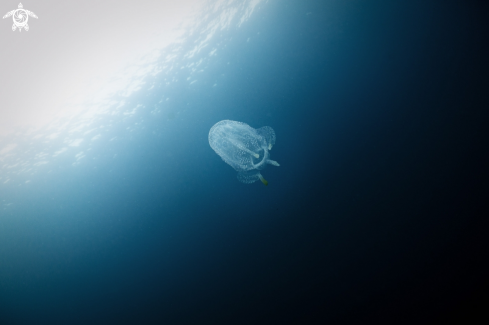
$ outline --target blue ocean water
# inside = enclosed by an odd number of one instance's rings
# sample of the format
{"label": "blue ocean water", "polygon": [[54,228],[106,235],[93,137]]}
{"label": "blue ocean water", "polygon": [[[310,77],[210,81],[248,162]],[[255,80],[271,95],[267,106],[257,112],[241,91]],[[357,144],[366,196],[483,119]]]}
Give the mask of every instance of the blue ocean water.
{"label": "blue ocean water", "polygon": [[[142,84],[128,95],[118,93],[102,104],[110,113],[76,118],[57,131],[47,130],[41,137],[21,136],[5,140],[5,145],[15,140],[22,155],[0,176],[0,324],[214,324],[359,322],[385,315],[394,319],[413,307],[412,319],[432,320],[459,303],[458,292],[472,297],[473,281],[464,276],[483,273],[475,264],[479,251],[470,249],[482,234],[473,230],[471,206],[478,206],[478,183],[470,172],[482,166],[481,125],[487,115],[479,110],[482,80],[488,68],[480,63],[488,52],[482,31],[485,24],[476,3],[429,1],[269,1],[260,4],[246,22],[216,32],[203,50],[188,55],[203,35],[187,33],[182,43],[166,49],[154,63],[159,73],[145,74]],[[270,185],[239,183],[235,171],[209,147],[208,132],[216,122],[227,119],[244,122],[255,128],[271,126],[278,137],[271,154],[281,167],[267,167],[263,172]],[[202,30],[219,15],[201,20]]]}

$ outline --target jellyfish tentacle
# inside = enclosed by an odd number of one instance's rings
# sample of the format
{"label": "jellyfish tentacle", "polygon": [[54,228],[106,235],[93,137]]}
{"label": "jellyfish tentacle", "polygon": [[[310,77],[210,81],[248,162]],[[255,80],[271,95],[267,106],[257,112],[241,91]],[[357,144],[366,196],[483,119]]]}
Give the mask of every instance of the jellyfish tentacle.
{"label": "jellyfish tentacle", "polygon": [[266,186],[268,186],[268,181],[265,180],[261,174],[258,174],[258,176],[261,182]]}

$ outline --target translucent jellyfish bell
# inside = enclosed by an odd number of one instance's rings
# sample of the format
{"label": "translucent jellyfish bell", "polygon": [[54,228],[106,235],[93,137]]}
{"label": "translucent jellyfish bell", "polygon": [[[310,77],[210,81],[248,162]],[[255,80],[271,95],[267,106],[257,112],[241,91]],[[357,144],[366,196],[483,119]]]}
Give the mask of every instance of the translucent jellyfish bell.
{"label": "translucent jellyfish bell", "polygon": [[279,166],[277,162],[270,159],[270,151],[275,143],[276,136],[274,130],[270,127],[266,126],[258,129],[255,129],[244,123],[230,120],[224,120],[217,123],[210,129],[209,136],[209,143],[211,147],[224,161],[235,169],[238,173],[237,177],[239,181],[249,184],[259,180],[266,186],[268,183],[259,172],[268,164]]}

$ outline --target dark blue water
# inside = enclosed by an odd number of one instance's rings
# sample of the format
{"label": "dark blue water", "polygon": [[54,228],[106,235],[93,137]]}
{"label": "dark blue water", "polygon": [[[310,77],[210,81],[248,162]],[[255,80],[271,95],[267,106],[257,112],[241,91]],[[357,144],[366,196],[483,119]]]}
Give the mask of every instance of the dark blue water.
{"label": "dark blue water", "polygon": [[[473,317],[488,294],[487,268],[483,264],[486,241],[485,217],[487,178],[483,172],[487,163],[488,44],[486,10],[481,3],[464,1],[271,1],[258,8],[244,25],[219,32],[212,40],[217,56],[201,55],[207,66],[190,85],[186,68],[145,77],[146,85],[123,100],[128,111],[141,104],[136,113],[124,118],[103,116],[92,122],[107,140],[95,143],[76,164],[71,156],[46,163],[30,182],[0,187],[5,206],[0,212],[0,324],[248,324],[431,323],[458,316]],[[255,128],[271,126],[278,136],[271,155],[282,166],[262,170],[270,185],[239,183],[234,172],[208,145],[208,131],[223,118],[244,122]],[[199,60],[183,56],[199,36],[188,34],[184,45],[175,49],[178,66]],[[46,149],[56,151],[61,141]]]}

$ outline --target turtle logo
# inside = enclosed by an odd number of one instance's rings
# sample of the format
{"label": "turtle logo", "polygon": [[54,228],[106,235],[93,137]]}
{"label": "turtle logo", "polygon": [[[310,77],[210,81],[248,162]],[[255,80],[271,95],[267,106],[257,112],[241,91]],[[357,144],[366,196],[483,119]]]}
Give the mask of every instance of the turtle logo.
{"label": "turtle logo", "polygon": [[13,20],[12,31],[14,31],[18,28],[20,33],[23,27],[27,32],[29,29],[29,27],[27,23],[28,21],[28,16],[30,16],[37,19],[38,18],[33,12],[23,9],[23,5],[19,2],[18,8],[7,13],[3,18],[4,19],[8,17],[13,16]]}

